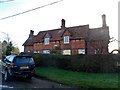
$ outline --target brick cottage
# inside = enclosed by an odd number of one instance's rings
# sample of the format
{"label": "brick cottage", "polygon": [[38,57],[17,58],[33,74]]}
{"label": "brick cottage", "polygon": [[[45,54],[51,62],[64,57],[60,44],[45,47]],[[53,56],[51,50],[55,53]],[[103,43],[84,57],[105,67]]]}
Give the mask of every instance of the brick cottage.
{"label": "brick cottage", "polygon": [[65,27],[65,21],[63,18],[61,21],[61,28],[58,29],[54,29],[45,31],[41,31],[36,35],[34,35],[34,31],[32,29],[30,32],[28,39],[24,42],[23,47],[24,45],[24,52],[31,52],[44,54],[48,54],[52,53],[57,54],[69,55],[78,54],[107,54],[108,52],[108,46],[110,37],[109,36],[109,28],[106,24],[106,17],[103,13],[102,18],[102,27],[91,29],[90,30],[89,25],[76,26],[72,27]]}

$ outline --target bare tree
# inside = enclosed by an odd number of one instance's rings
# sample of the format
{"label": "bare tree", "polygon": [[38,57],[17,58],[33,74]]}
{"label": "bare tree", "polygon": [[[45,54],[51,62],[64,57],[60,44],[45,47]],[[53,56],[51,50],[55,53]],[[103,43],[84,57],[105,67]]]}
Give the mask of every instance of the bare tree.
{"label": "bare tree", "polygon": [[19,54],[19,49],[20,48],[16,47],[16,43],[12,40],[11,39],[9,34],[4,32],[1,32],[5,35],[4,36],[2,44],[2,53],[4,58],[6,55],[9,55],[13,53],[18,54]]}

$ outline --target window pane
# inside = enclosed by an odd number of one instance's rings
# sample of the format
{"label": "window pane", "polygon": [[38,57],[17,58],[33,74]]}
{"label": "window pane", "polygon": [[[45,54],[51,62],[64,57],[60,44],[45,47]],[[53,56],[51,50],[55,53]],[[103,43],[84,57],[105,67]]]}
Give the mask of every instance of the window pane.
{"label": "window pane", "polygon": [[78,49],[78,54],[85,54],[85,49]]}
{"label": "window pane", "polygon": [[16,57],[14,60],[15,65],[16,64],[20,64],[25,63],[23,64],[27,63],[31,63],[32,64],[33,63],[33,59],[28,57]]}
{"label": "window pane", "polygon": [[64,36],[64,41],[65,45],[67,43],[69,43],[69,36]]}
{"label": "window pane", "polygon": [[43,50],[43,54],[50,54],[50,50]]}
{"label": "window pane", "polygon": [[45,38],[44,40],[44,44],[49,44],[49,38]]}
{"label": "window pane", "polygon": [[63,55],[71,55],[71,50],[63,50]]}

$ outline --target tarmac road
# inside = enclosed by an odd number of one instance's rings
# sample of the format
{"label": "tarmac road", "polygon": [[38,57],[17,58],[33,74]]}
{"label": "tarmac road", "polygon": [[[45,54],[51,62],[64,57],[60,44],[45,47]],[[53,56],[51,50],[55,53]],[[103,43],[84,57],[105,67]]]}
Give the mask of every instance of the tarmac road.
{"label": "tarmac road", "polygon": [[[0,86],[0,90],[2,87],[2,90],[5,90],[3,89],[8,90],[9,90],[9,88],[13,90],[14,88],[16,90],[21,89],[19,90],[24,89],[24,90],[27,89],[34,89],[37,88],[35,89],[46,88],[50,88],[48,89],[53,88],[71,88],[71,87],[56,83],[57,82],[53,82],[46,80],[39,79],[35,77],[32,77],[32,79],[18,78],[16,78],[7,82],[6,83],[3,79],[3,77],[0,71],[0,82],[1,80]],[[0,68],[1,70],[1,66]]]}
{"label": "tarmac road", "polygon": [[22,88],[20,89],[24,88],[22,89],[27,88],[70,88],[68,87],[63,85],[53,82],[45,80],[41,80],[34,77],[30,80],[22,79],[21,78],[12,80],[13,81],[3,82],[2,84],[4,89],[5,88]]}

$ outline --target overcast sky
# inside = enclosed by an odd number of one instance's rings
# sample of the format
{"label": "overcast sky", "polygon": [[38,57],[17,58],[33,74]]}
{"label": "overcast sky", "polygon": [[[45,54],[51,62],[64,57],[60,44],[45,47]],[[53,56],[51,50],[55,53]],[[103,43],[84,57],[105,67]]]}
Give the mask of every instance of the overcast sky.
{"label": "overcast sky", "polygon": [[[90,28],[94,28],[101,27],[102,25],[102,14],[106,14],[106,22],[109,27],[110,37],[115,37],[113,38],[118,39],[118,1],[120,0],[64,0],[58,3],[41,8],[33,11],[15,16],[10,18],[2,19],[3,18],[9,16],[26,11],[32,9],[46,5],[53,2],[58,1],[56,0],[9,0],[0,0],[0,37],[1,35],[0,39],[2,41],[6,34],[5,33],[9,34],[11,38],[11,40],[15,42],[20,49],[20,51],[23,51],[23,47],[22,45],[28,37],[30,32],[30,30],[34,30],[34,34],[36,35],[39,31],[48,30],[59,28],[60,28],[61,24],[61,20],[62,18],[66,20],[66,27],[69,27],[83,25],[89,24]],[[117,42],[114,42],[109,44],[109,49],[110,51],[114,49],[118,48],[118,46]]]}

